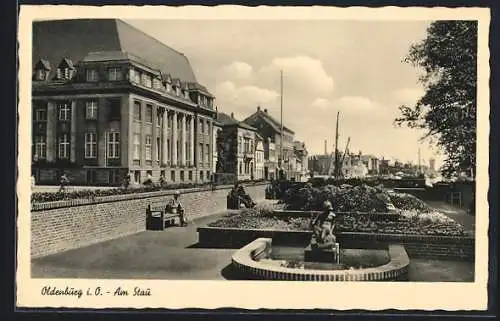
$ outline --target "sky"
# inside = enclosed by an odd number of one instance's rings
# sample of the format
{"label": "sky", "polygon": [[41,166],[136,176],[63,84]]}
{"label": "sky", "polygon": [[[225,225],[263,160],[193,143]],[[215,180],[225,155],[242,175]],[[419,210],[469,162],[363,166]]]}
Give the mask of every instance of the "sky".
{"label": "sky", "polygon": [[328,152],[332,152],[335,136],[336,113],[340,112],[339,147],[342,151],[350,136],[350,151],[406,162],[418,163],[418,151],[420,147],[421,163],[426,165],[430,158],[435,158],[437,165],[441,165],[443,156],[426,142],[418,141],[423,132],[393,125],[401,104],[414,104],[425,92],[418,80],[419,72],[414,66],[401,62],[411,45],[424,39],[430,21],[415,21],[267,20],[260,21],[230,20],[126,20],[132,25],[186,55],[190,61],[198,81],[209,89],[215,96],[218,110],[229,114],[233,112],[236,118],[242,120],[254,112],[259,105],[279,120],[280,116],[280,70],[283,70],[283,124],[295,131],[296,140],[304,141],[310,154],[323,154],[326,139]]}

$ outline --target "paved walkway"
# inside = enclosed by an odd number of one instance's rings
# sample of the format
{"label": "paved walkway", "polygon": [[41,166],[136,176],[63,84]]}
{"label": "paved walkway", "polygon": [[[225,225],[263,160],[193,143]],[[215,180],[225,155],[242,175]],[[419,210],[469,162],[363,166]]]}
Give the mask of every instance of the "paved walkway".
{"label": "paved walkway", "polygon": [[475,233],[475,216],[469,215],[465,209],[450,205],[444,202],[427,202],[430,207],[444,214],[453,219],[464,227],[465,230],[468,231],[474,235]]}
{"label": "paved walkway", "polygon": [[224,279],[224,273],[231,262],[231,257],[235,250],[228,249],[196,249],[197,237],[196,226],[204,226],[210,221],[222,216],[222,213],[195,221],[186,227],[170,227],[164,231],[147,231],[78,249],[72,250],[38,259],[32,262],[32,278],[90,278],[163,279],[188,279],[193,280]]}

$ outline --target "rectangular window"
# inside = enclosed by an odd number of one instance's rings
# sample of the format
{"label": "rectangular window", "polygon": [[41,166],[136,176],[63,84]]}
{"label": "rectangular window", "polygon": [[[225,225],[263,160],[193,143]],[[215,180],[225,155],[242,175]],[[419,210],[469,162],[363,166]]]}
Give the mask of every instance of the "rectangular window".
{"label": "rectangular window", "polygon": [[203,162],[203,158],[204,154],[203,149],[204,147],[202,143],[200,143],[199,146],[199,156],[198,163],[201,165]]}
{"label": "rectangular window", "polygon": [[119,68],[114,67],[108,69],[108,80],[111,81],[117,81],[122,80],[122,78],[121,69]]}
{"label": "rectangular window", "polygon": [[64,121],[69,121],[71,116],[71,108],[69,104],[67,103],[60,103],[59,106],[59,120]]}
{"label": "rectangular window", "polygon": [[238,148],[238,153],[241,153],[242,149],[242,138],[240,137],[238,137],[238,146],[237,150]]}
{"label": "rectangular window", "polygon": [[171,148],[170,139],[167,139],[167,160],[171,160]]}
{"label": "rectangular window", "polygon": [[156,160],[159,164],[160,159],[161,143],[161,139],[158,137],[156,140]]}
{"label": "rectangular window", "polygon": [[64,134],[60,136],[58,140],[58,158],[61,159],[65,159],[69,158],[70,147],[70,143],[68,134]]}
{"label": "rectangular window", "polygon": [[241,174],[243,173],[242,168],[242,164],[243,163],[239,162],[239,169],[238,173]]}
{"label": "rectangular window", "polygon": [[209,144],[206,144],[205,157],[205,163],[208,167],[209,163],[209,153],[210,149]]}
{"label": "rectangular window", "polygon": [[146,135],[145,140],[145,144],[146,160],[150,161],[151,159],[152,161],[152,136],[150,135]]}
{"label": "rectangular window", "polygon": [[193,179],[193,173],[194,172],[190,171],[188,173],[188,178],[191,182]]}
{"label": "rectangular window", "polygon": [[141,143],[140,140],[140,134],[136,133],[134,133],[133,138],[133,159],[136,160],[140,160]]}
{"label": "rectangular window", "polygon": [[184,181],[185,179],[184,175],[184,171],[180,171],[180,181]]}
{"label": "rectangular window", "polygon": [[89,159],[96,158],[97,154],[97,140],[96,133],[94,132],[87,132],[85,135],[85,158]]}
{"label": "rectangular window", "polygon": [[176,157],[177,162],[179,162],[181,158],[180,142],[178,141],[176,141],[177,154]]}
{"label": "rectangular window", "polygon": [[94,82],[98,81],[98,73],[96,69],[87,69],[86,72],[86,81],[90,82]]}
{"label": "rectangular window", "polygon": [[38,159],[46,159],[47,150],[46,137],[45,135],[39,135],[35,137],[35,154]]}
{"label": "rectangular window", "polygon": [[186,165],[190,166],[190,155],[189,142],[186,141],[185,143],[186,157]]}
{"label": "rectangular window", "polygon": [[203,175],[204,177],[203,173],[205,172],[201,171],[200,172],[200,180],[203,180],[204,179]]}
{"label": "rectangular window", "polygon": [[202,134],[204,133],[204,123],[202,119],[200,119],[199,122],[199,133]]}
{"label": "rectangular window", "polygon": [[93,100],[91,101],[87,101],[86,104],[86,119],[90,119],[93,120],[97,119],[97,114],[98,108],[97,101]]}
{"label": "rectangular window", "polygon": [[152,77],[149,75],[145,73],[143,73],[141,79],[141,84],[146,87],[151,88],[152,86]]}
{"label": "rectangular window", "polygon": [[136,121],[141,121],[142,117],[141,116],[141,103],[138,101],[134,101],[133,114],[133,119]]}
{"label": "rectangular window", "polygon": [[120,158],[120,133],[118,132],[112,132],[108,133],[108,158],[112,159],[116,159]]}
{"label": "rectangular window", "polygon": [[206,134],[209,134],[210,132],[210,122],[208,121],[207,120],[206,125],[205,130],[206,128]]}
{"label": "rectangular window", "polygon": [[157,113],[156,119],[157,127],[160,127],[161,125],[163,116],[159,113]]}
{"label": "rectangular window", "polygon": [[146,117],[145,121],[149,123],[152,123],[153,121],[153,106],[151,104],[147,104],[146,107]]}
{"label": "rectangular window", "polygon": [[35,109],[35,121],[47,121],[47,109],[44,107],[39,107]]}
{"label": "rectangular window", "polygon": [[153,88],[156,90],[162,90],[162,84],[160,79],[156,78],[154,78],[153,81]]}
{"label": "rectangular window", "polygon": [[169,130],[170,128],[171,130],[172,126],[173,119],[171,115],[167,115],[167,126]]}
{"label": "rectangular window", "polygon": [[176,181],[175,172],[173,169],[171,172],[171,179],[174,183]]}
{"label": "rectangular window", "polygon": [[140,84],[141,82],[141,74],[139,70],[135,69],[131,69],[130,74],[130,79],[133,83]]}

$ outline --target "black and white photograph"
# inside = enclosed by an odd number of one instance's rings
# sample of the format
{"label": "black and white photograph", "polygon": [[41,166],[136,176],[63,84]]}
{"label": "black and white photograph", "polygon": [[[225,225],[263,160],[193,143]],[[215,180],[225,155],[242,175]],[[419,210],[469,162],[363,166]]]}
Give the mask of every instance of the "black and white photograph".
{"label": "black and white photograph", "polygon": [[[402,8],[325,8],[165,7],[109,7],[21,6],[19,36],[20,46],[18,274],[18,303],[34,306],[101,307],[207,307],[284,304],[289,308],[324,307],[331,308],[385,308],[436,307],[461,309],[486,308],[488,204],[489,66],[488,40],[489,14],[488,9]],[[323,298],[327,292],[336,298],[333,303]],[[259,297],[271,298],[258,305]]]}

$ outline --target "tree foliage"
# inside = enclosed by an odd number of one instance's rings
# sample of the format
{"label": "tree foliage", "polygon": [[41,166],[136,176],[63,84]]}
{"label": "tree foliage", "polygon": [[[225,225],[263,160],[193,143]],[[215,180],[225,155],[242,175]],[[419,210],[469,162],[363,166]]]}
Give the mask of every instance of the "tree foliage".
{"label": "tree foliage", "polygon": [[419,68],[423,71],[419,79],[425,87],[425,93],[414,106],[400,106],[400,117],[395,120],[397,124],[425,130],[424,139],[429,138],[444,151],[445,159],[442,169],[443,174],[448,177],[465,172],[473,177],[476,159],[476,95],[477,73],[476,69],[477,61],[477,21],[436,21],[431,24],[427,31],[427,37],[422,41],[411,46],[405,61]]}

